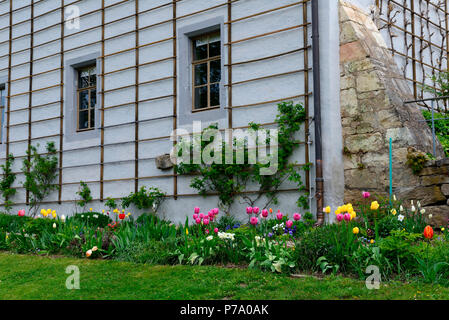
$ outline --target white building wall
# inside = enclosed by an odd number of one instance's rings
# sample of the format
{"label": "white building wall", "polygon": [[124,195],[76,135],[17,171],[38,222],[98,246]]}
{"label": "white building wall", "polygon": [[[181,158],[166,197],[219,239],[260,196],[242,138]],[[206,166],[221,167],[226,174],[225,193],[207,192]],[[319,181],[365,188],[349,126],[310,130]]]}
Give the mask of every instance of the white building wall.
{"label": "white building wall", "polygon": [[[178,177],[178,199],[174,200],[174,186],[172,172],[159,171],[155,165],[155,157],[171,151],[172,143],[168,137],[173,129],[173,101],[171,97],[146,101],[150,98],[173,95],[173,79],[169,78],[139,86],[139,105],[139,185],[158,187],[170,196],[161,209],[161,214],[168,219],[182,222],[197,204],[205,211],[217,206],[217,197],[191,196],[197,191],[189,187],[190,177]],[[135,68],[105,76],[104,117],[104,197],[120,198],[134,191],[135,124],[121,125],[135,120]],[[241,0],[232,4],[232,20],[283,6],[287,8],[232,23],[232,37],[234,41],[282,29],[286,31],[234,44],[232,48],[232,62],[262,58],[303,47],[303,31],[304,17],[302,4],[293,0]],[[88,182],[95,200],[91,206],[98,211],[105,207],[100,200],[100,177],[101,137],[99,129],[82,140],[69,136],[68,121],[76,121],[64,110],[63,162],[61,204],[57,204],[58,192],[51,193],[44,205],[69,215],[74,209],[74,201],[80,180]],[[233,127],[247,126],[249,122],[272,123],[277,113],[276,103],[263,104],[262,102],[303,95],[305,91],[304,72],[294,73],[233,86],[233,106],[256,105],[233,109]],[[132,50],[106,57],[103,71],[107,72],[133,66],[135,62],[135,34],[134,1],[105,0],[105,52],[106,56],[127,49]],[[33,90],[54,86],[56,87],[32,93],[32,145],[40,143],[42,152],[47,141],[53,141],[59,149],[60,79],[59,69],[52,72],[33,77]],[[93,28],[101,25],[101,1],[95,0],[71,1],[65,0],[66,7],[74,1],[80,12],[80,30],[64,29],[64,80],[70,67],[65,63],[97,53],[101,56],[101,27]],[[11,82],[9,150],[17,158],[13,170],[18,173],[15,185],[18,191],[13,200],[18,203],[13,210],[24,207],[25,191],[21,185],[24,178],[20,173],[28,142],[28,100],[29,78]],[[160,23],[162,24],[139,31],[139,50],[140,64],[173,56],[173,21],[161,23],[172,18],[173,8],[169,5],[139,15],[139,28]],[[214,18],[228,21],[226,0],[184,0],[177,2],[177,32],[180,39],[180,30]],[[233,82],[304,69],[304,50],[286,56],[233,67]],[[34,45],[54,40],[48,44],[34,49],[33,74],[60,68],[60,25],[34,34]],[[9,25],[9,0],[0,3],[0,79],[8,79]],[[34,6],[34,16],[44,15],[34,20],[34,31],[40,30],[61,20],[61,13],[59,0],[38,1]],[[168,60],[139,67],[140,83],[173,76],[173,60]],[[12,56],[12,65],[29,62],[30,36],[25,36],[12,42],[12,51],[25,50]],[[30,0],[14,0],[13,9],[26,7],[13,11],[13,23],[28,20],[31,14]],[[279,195],[280,203],[278,208],[289,213],[298,211],[296,204],[299,192],[284,192]],[[148,1],[139,0],[140,13],[171,1],[164,0]],[[11,68],[11,79],[29,76],[29,64]],[[30,21],[12,27],[13,38],[30,32]],[[178,89],[187,84],[180,82],[179,74],[186,67],[179,64],[179,57],[186,54],[178,41],[177,49]],[[313,92],[312,51],[308,52],[309,93]],[[305,148],[303,144],[294,154],[293,161],[304,164]],[[237,199],[232,211],[236,215],[244,215],[242,200]],[[73,98],[69,82],[64,84],[64,104]],[[313,97],[309,97],[309,116],[313,118]],[[223,89],[227,82],[227,68],[222,69]],[[228,118],[219,119],[220,128],[227,128]],[[4,136],[0,151],[3,159],[6,155]],[[308,45],[311,45],[311,24],[307,28]],[[337,198],[332,195],[335,191],[331,187],[327,196],[335,202]],[[325,68],[334,62],[323,56]],[[224,47],[222,59],[227,63],[227,46]],[[324,108],[337,99],[334,92]],[[223,31],[224,42],[228,42],[226,24]],[[313,142],[310,146],[310,162],[313,162]],[[311,8],[308,2],[307,17],[311,22]],[[192,13],[215,6],[216,8],[192,15]],[[297,97],[293,101],[304,103],[304,97]],[[110,22],[126,16],[133,16],[117,22]],[[183,103],[178,97],[178,113]],[[315,202],[313,197],[310,201],[313,211]],[[311,181],[312,189],[314,175],[312,166]],[[38,59],[51,54],[56,54],[50,58]],[[299,139],[305,140],[303,129]],[[124,106],[107,109],[120,103]],[[327,122],[332,122],[331,117],[325,116]],[[282,187],[292,188],[291,182]],[[312,126],[310,141],[314,140]],[[97,111],[97,122],[101,115]],[[151,44],[164,39],[169,40]],[[328,84],[332,81],[325,77]]]}

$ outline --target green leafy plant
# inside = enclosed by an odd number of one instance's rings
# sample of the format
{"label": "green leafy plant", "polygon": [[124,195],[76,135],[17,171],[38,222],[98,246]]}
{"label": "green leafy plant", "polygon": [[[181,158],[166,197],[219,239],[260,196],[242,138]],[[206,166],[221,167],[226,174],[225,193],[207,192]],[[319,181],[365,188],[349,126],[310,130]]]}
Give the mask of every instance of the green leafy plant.
{"label": "green leafy plant", "polygon": [[414,174],[419,174],[422,170],[423,169],[425,164],[429,159],[425,153],[421,152],[418,151],[413,148],[409,148],[408,151],[406,164],[411,168]]}
{"label": "green leafy plant", "polygon": [[16,175],[12,172],[12,166],[14,162],[14,156],[11,154],[9,154],[6,159],[5,163],[0,166],[2,170],[2,177],[0,181],[0,192],[4,200],[5,211],[10,212],[13,202],[9,199],[16,194],[16,189],[12,187],[13,184],[16,179]]}
{"label": "green leafy plant", "polygon": [[159,189],[154,187],[151,187],[147,190],[145,186],[142,186],[137,193],[132,193],[126,197],[122,198],[122,206],[127,209],[132,203],[139,209],[143,209],[147,210],[150,209],[154,212],[158,212],[157,211],[159,207],[165,199],[166,194]]}
{"label": "green leafy plant", "polygon": [[118,206],[116,200],[109,197],[107,198],[106,199],[105,206],[109,208],[111,212],[112,211],[115,209],[118,209]]}
{"label": "green leafy plant", "polygon": [[334,274],[338,273],[339,265],[337,264],[334,265],[328,262],[326,257],[325,256],[321,256],[323,257],[318,258],[316,265],[319,266],[323,274],[328,273],[326,272],[330,271]]}
{"label": "green leafy plant", "polygon": [[39,154],[35,146],[30,146],[27,150],[27,156],[23,161],[23,165],[22,170],[25,176],[25,180],[23,185],[30,195],[30,211],[33,217],[35,216],[42,202],[53,190],[57,190],[58,186],[52,183],[57,178],[58,164],[58,159],[56,156],[57,151],[56,151],[54,142],[48,142],[46,146],[47,154],[43,155]]}
{"label": "green leafy plant", "polygon": [[80,180],[80,185],[79,190],[75,193],[80,196],[81,199],[75,203],[79,206],[84,209],[89,202],[92,201],[91,191],[87,184],[85,182],[81,181]]}
{"label": "green leafy plant", "polygon": [[[445,113],[441,112],[442,113],[434,112],[435,126],[435,131],[436,135],[440,142],[447,156],[449,157],[449,113]],[[432,120],[432,114],[430,111],[424,110],[423,115],[426,120]],[[427,121],[430,128],[432,125],[431,121]]]}

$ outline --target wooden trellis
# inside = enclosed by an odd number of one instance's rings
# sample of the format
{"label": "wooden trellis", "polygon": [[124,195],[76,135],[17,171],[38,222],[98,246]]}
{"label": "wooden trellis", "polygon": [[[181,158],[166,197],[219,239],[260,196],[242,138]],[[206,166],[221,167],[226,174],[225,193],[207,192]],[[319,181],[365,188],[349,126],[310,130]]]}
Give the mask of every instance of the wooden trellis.
{"label": "wooden trellis", "polygon": [[[432,76],[449,70],[448,66],[449,54],[448,50],[449,44],[449,16],[447,0],[375,0],[375,6],[378,10],[373,10],[374,18],[380,30],[385,30],[388,38],[387,44],[399,63],[405,78],[410,82],[416,99],[422,99],[426,97],[424,86],[429,86],[435,89],[437,85],[431,80]],[[449,111],[446,101],[438,106],[439,110]]]}

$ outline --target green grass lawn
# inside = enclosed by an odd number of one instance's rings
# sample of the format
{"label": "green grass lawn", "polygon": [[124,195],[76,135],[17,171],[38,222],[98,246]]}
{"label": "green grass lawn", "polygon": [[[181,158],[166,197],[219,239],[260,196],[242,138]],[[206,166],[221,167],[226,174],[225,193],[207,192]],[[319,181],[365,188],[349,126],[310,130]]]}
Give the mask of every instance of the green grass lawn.
{"label": "green grass lawn", "polygon": [[[46,257],[0,253],[0,299],[112,299],[116,300],[137,299],[258,299],[266,300],[282,299],[449,299],[449,288],[433,285],[413,283],[390,282],[382,284],[380,290],[367,290],[363,281],[339,277],[329,277],[318,279],[313,277],[295,278],[255,270],[214,267],[210,266],[197,267],[187,266],[153,266],[112,261]],[[77,265],[80,271],[80,290],[68,290],[65,285],[68,275],[65,271],[68,265]]]}

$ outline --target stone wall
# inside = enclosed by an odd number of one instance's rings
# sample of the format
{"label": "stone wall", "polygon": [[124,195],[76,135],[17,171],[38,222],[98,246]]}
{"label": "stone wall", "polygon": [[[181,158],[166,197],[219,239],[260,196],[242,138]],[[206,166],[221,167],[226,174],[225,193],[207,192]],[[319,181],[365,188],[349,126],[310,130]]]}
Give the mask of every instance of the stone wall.
{"label": "stone wall", "polygon": [[400,195],[404,198],[419,200],[426,211],[425,215],[431,215],[430,221],[432,225],[439,227],[443,226],[447,227],[449,216],[449,158],[436,161],[429,161],[418,175],[418,184],[409,188],[409,190],[404,189]]}
{"label": "stone wall", "polygon": [[[369,191],[374,194],[381,195],[387,194],[389,186],[389,138],[393,140],[393,184],[394,192],[408,200],[428,197],[426,192],[439,188],[432,179],[438,180],[438,171],[448,169],[431,166],[423,172],[432,172],[427,176],[418,176],[413,174],[410,168],[406,165],[408,148],[412,147],[425,153],[432,152],[431,132],[425,122],[418,122],[424,119],[416,104],[403,104],[406,100],[414,100],[411,91],[389,52],[386,44],[370,16],[354,5],[341,1],[339,13],[340,23],[340,59],[341,81],[341,115],[343,131],[345,186],[345,202],[355,202],[360,200],[361,191]],[[443,201],[442,197],[437,197],[427,204],[438,204]],[[437,145],[438,158],[444,155],[442,147]],[[418,193],[416,186],[422,186]]]}

